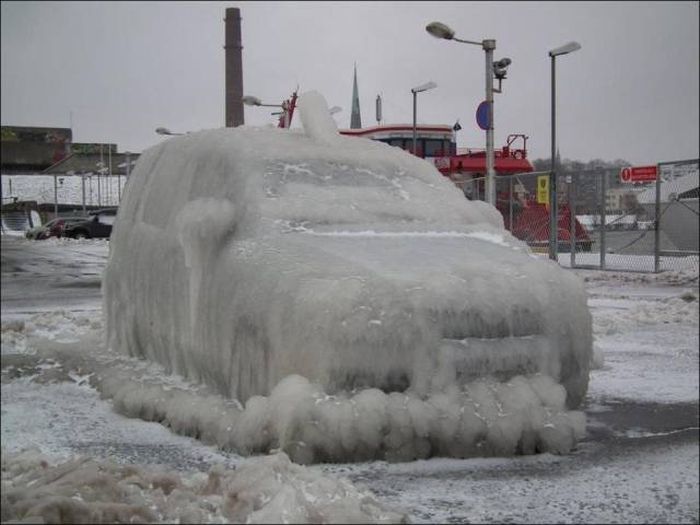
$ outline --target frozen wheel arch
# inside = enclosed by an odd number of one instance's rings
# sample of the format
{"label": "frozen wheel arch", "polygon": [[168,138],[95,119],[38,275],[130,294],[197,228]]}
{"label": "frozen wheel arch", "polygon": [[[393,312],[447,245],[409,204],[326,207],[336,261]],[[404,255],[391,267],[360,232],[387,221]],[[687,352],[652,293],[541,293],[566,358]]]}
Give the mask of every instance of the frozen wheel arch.
{"label": "frozen wheel arch", "polygon": [[586,394],[592,339],[584,285],[575,275],[535,256],[504,229],[499,212],[485,203],[469,201],[430,164],[398,149],[365,139],[339,136],[322,97],[310,91],[299,102],[304,131],[245,127],[208,130],[170,139],[143,152],[131,177],[112,232],[109,261],[103,281],[108,343],[115,350],[162,363],[170,370],[209,385],[224,395],[245,402],[253,396],[267,396],[287,376],[301,375],[328,393],[342,395],[368,386],[425,398],[486,377],[504,382],[518,375],[546,374],[565,387],[568,408],[576,408]]}

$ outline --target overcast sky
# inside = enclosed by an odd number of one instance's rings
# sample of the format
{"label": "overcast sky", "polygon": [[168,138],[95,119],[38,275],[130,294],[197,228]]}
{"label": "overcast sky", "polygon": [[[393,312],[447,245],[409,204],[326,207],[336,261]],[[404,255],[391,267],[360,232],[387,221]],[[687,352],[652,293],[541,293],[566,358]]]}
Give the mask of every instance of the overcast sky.
{"label": "overcast sky", "polygon": [[[475,108],[484,98],[484,53],[480,47],[432,38],[424,29],[431,20],[450,24],[458,37],[469,40],[497,39],[496,59],[506,56],[513,59],[501,94],[495,94],[495,141],[500,147],[510,133],[527,133],[531,159],[550,157],[550,61],[547,51],[574,39],[583,49],[557,59],[557,134],[561,157],[580,160],[624,158],[636,165],[699,157],[699,2],[128,2],[1,2],[1,125],[68,127],[72,118],[74,142],[116,142],[120,150],[140,151],[164,139],[153,132],[160,125],[179,132],[224,126],[224,16],[226,7],[240,7],[242,16],[244,92],[278,104],[299,85],[301,91],[315,89],[344,110],[334,116],[340,127],[349,127],[354,62],[357,66],[363,126],[375,125],[375,98],[382,94],[384,124],[412,121],[412,87],[433,80],[439,87],[418,95],[418,122],[450,125],[460,118],[459,146],[484,147],[484,133],[475,125]],[[245,124],[263,125],[274,121],[269,108],[245,107]]]}

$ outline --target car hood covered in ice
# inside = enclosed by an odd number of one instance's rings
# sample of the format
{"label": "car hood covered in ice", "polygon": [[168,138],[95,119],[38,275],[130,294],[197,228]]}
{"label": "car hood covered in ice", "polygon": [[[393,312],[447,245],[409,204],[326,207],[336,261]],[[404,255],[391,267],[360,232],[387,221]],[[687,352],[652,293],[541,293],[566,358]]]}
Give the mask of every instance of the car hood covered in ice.
{"label": "car hood covered in ice", "polygon": [[538,258],[503,228],[502,218],[491,205],[469,201],[429,163],[396,148],[363,139],[337,135],[321,96],[310,92],[299,99],[304,131],[239,127],[204,131],[165,141],[142,154],[128,184],[113,231],[104,285],[108,342],[115,349],[163,363],[172,370],[216,388],[221,393],[244,401],[255,395],[268,395],[285,376],[302,375],[331,393],[369,387],[426,394],[487,375],[503,380],[522,374],[546,373],[567,388],[569,406],[576,406],[586,393],[591,345],[591,323],[582,282],[553,263]]}

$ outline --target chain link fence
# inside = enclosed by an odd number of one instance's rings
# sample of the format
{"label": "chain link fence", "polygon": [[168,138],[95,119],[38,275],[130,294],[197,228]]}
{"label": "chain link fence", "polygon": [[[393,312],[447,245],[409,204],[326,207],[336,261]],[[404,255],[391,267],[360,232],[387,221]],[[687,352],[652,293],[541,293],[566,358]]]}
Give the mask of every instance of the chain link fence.
{"label": "chain link fence", "polygon": [[124,176],[72,175],[8,175],[2,174],[2,192],[3,204],[16,201],[32,200],[41,203],[46,203],[108,207],[113,206],[118,206],[126,180]]}
{"label": "chain link fence", "polygon": [[[568,267],[607,270],[646,272],[698,270],[698,159],[658,163],[656,180],[648,182],[623,182],[619,167],[560,173],[557,180],[557,244],[554,252],[559,263]],[[516,237],[524,241],[537,253],[550,254],[549,171],[496,177],[497,207],[503,216],[505,227]],[[462,188],[468,199],[486,199],[484,177],[465,181]]]}
{"label": "chain link fence", "polygon": [[86,175],[15,175],[3,174],[0,180],[2,207],[0,215],[0,232],[7,233],[22,234],[30,228],[44,224],[57,217],[87,216],[89,211],[104,208],[119,206],[127,179],[123,176],[90,174]]}
{"label": "chain link fence", "polygon": [[[656,181],[642,183],[623,182],[619,168],[601,169],[560,173],[557,184],[557,240],[555,253],[560,264],[574,268],[626,271],[656,272],[668,270],[698,270],[698,159],[658,163]],[[70,214],[98,207],[118,206],[126,181],[125,177],[92,175],[2,175],[2,204],[33,199],[40,204],[53,203],[53,212],[43,214],[44,221],[66,213]],[[497,207],[503,216],[505,227],[516,237],[524,241],[536,252],[546,256],[550,251],[549,172],[536,172],[496,177]],[[485,181],[484,177],[468,179],[459,183],[467,199],[486,200]]]}

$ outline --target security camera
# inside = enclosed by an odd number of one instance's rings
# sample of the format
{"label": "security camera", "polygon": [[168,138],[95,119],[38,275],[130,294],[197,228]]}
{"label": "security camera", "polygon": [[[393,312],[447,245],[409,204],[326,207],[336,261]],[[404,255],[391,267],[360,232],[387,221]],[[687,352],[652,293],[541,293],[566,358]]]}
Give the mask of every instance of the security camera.
{"label": "security camera", "polygon": [[501,80],[506,78],[507,68],[511,63],[511,59],[507,58],[503,58],[499,60],[494,62],[493,63],[493,68],[494,74],[497,79]]}
{"label": "security camera", "polygon": [[501,59],[495,62],[494,61],[494,66],[497,67],[505,69],[506,68],[513,62],[510,58],[505,57]]}

